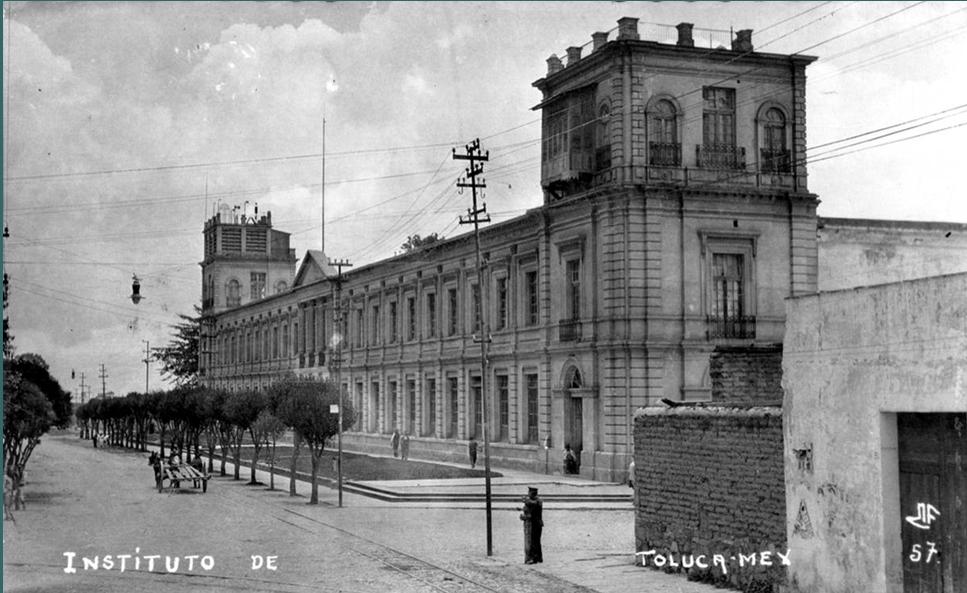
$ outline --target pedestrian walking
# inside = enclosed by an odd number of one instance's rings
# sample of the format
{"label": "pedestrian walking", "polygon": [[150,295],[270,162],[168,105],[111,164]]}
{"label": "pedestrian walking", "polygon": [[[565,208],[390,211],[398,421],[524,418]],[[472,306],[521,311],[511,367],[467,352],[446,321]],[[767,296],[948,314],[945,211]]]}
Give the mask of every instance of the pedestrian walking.
{"label": "pedestrian walking", "polygon": [[543,563],[541,540],[543,524],[542,515],[542,502],[538,495],[538,489],[534,487],[528,487],[528,496],[524,498],[520,516],[524,529],[524,548],[525,564]]}
{"label": "pedestrian walking", "polygon": [[478,446],[476,441],[474,437],[470,437],[468,444],[468,451],[470,462],[471,468],[474,468],[476,463],[477,457],[477,450]]}
{"label": "pedestrian walking", "polygon": [[401,457],[403,461],[408,459],[410,439],[408,435],[402,435],[400,443]]}
{"label": "pedestrian walking", "polygon": [[390,441],[393,451],[394,457],[398,457],[401,437],[398,429],[394,429],[394,430],[391,436]]}
{"label": "pedestrian walking", "polygon": [[99,436],[97,432],[96,431],[92,433],[92,440],[93,446],[94,448],[98,448],[98,444]]}
{"label": "pedestrian walking", "polygon": [[578,474],[578,466],[577,459],[569,444],[566,444],[564,450],[564,474]]}

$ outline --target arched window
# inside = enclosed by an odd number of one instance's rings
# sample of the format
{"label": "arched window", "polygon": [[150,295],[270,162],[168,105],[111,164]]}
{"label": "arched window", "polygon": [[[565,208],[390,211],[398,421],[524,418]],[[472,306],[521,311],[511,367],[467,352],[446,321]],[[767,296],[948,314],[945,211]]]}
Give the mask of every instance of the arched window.
{"label": "arched window", "polygon": [[287,291],[287,283],[283,280],[279,280],[275,285],[274,290],[276,294],[277,294]]}
{"label": "arched window", "polygon": [[773,107],[766,110],[761,119],[761,134],[762,144],[760,148],[760,171],[770,173],[790,173],[791,166],[790,157],[786,142],[786,116],[780,109]]}
{"label": "arched window", "polygon": [[678,136],[678,113],[676,107],[670,100],[662,99],[655,102],[648,117],[649,131],[649,164],[660,166],[680,166],[681,160],[681,149]]}
{"label": "arched window", "polygon": [[567,371],[565,375],[564,388],[567,389],[579,389],[583,387],[583,381],[580,370],[575,366],[571,366]]}
{"label": "arched window", "polygon": [[236,307],[241,304],[241,300],[240,296],[241,292],[241,287],[239,281],[233,278],[226,283],[226,306],[231,307]]}
{"label": "arched window", "polygon": [[595,131],[596,163],[596,168],[599,171],[611,168],[611,151],[610,122],[611,118],[610,107],[609,103],[603,103],[599,108],[598,118]]}

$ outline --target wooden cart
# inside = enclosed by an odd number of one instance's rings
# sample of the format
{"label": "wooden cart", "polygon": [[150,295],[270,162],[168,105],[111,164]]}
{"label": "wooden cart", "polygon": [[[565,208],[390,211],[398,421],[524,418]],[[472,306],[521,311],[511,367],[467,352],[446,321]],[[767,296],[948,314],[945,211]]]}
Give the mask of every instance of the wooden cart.
{"label": "wooden cart", "polygon": [[157,484],[159,493],[164,490],[166,481],[169,492],[175,488],[181,488],[183,483],[191,483],[196,489],[201,486],[203,493],[207,491],[207,482],[211,477],[209,474],[202,472],[191,466],[186,464],[174,466],[166,464],[162,466],[160,479]]}

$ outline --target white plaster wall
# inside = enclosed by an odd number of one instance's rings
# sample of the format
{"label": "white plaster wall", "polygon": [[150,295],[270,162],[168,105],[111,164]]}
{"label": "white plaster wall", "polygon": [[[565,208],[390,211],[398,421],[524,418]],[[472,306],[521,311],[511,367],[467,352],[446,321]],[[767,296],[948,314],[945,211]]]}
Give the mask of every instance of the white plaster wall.
{"label": "white plaster wall", "polygon": [[[967,412],[967,274],[957,274],[871,287],[823,293],[788,300],[783,364],[785,461],[788,541],[792,553],[789,574],[794,593],[837,593],[845,591],[888,593],[902,591],[899,503],[896,448],[896,412]],[[794,450],[812,447],[812,472],[800,471]],[[805,502],[813,534],[795,529],[801,503]]]}
{"label": "white plaster wall", "polygon": [[829,291],[967,271],[967,225],[952,223],[925,223],[921,222],[851,219],[820,219],[818,238],[818,287],[820,291]]}

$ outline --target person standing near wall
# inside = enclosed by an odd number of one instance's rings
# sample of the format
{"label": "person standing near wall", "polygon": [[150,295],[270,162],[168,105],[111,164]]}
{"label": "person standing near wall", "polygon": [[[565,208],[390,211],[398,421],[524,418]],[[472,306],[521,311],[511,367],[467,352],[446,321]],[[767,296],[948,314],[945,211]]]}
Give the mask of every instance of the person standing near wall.
{"label": "person standing near wall", "polygon": [[408,460],[409,448],[410,440],[408,435],[402,435],[400,443],[400,452],[402,460]]}
{"label": "person standing near wall", "polygon": [[523,522],[524,532],[524,546],[525,564],[543,563],[541,544],[543,522],[542,517],[542,502],[538,495],[538,489],[534,487],[528,487],[528,496],[524,498],[523,507],[520,518]]}
{"label": "person standing near wall", "polygon": [[578,467],[577,460],[574,453],[571,448],[570,444],[566,444],[564,450],[564,457],[563,462],[565,474],[578,474]]}
{"label": "person standing near wall", "polygon": [[394,429],[394,430],[391,436],[390,441],[392,448],[394,457],[398,457],[399,453],[399,449],[401,437],[398,429]]}

